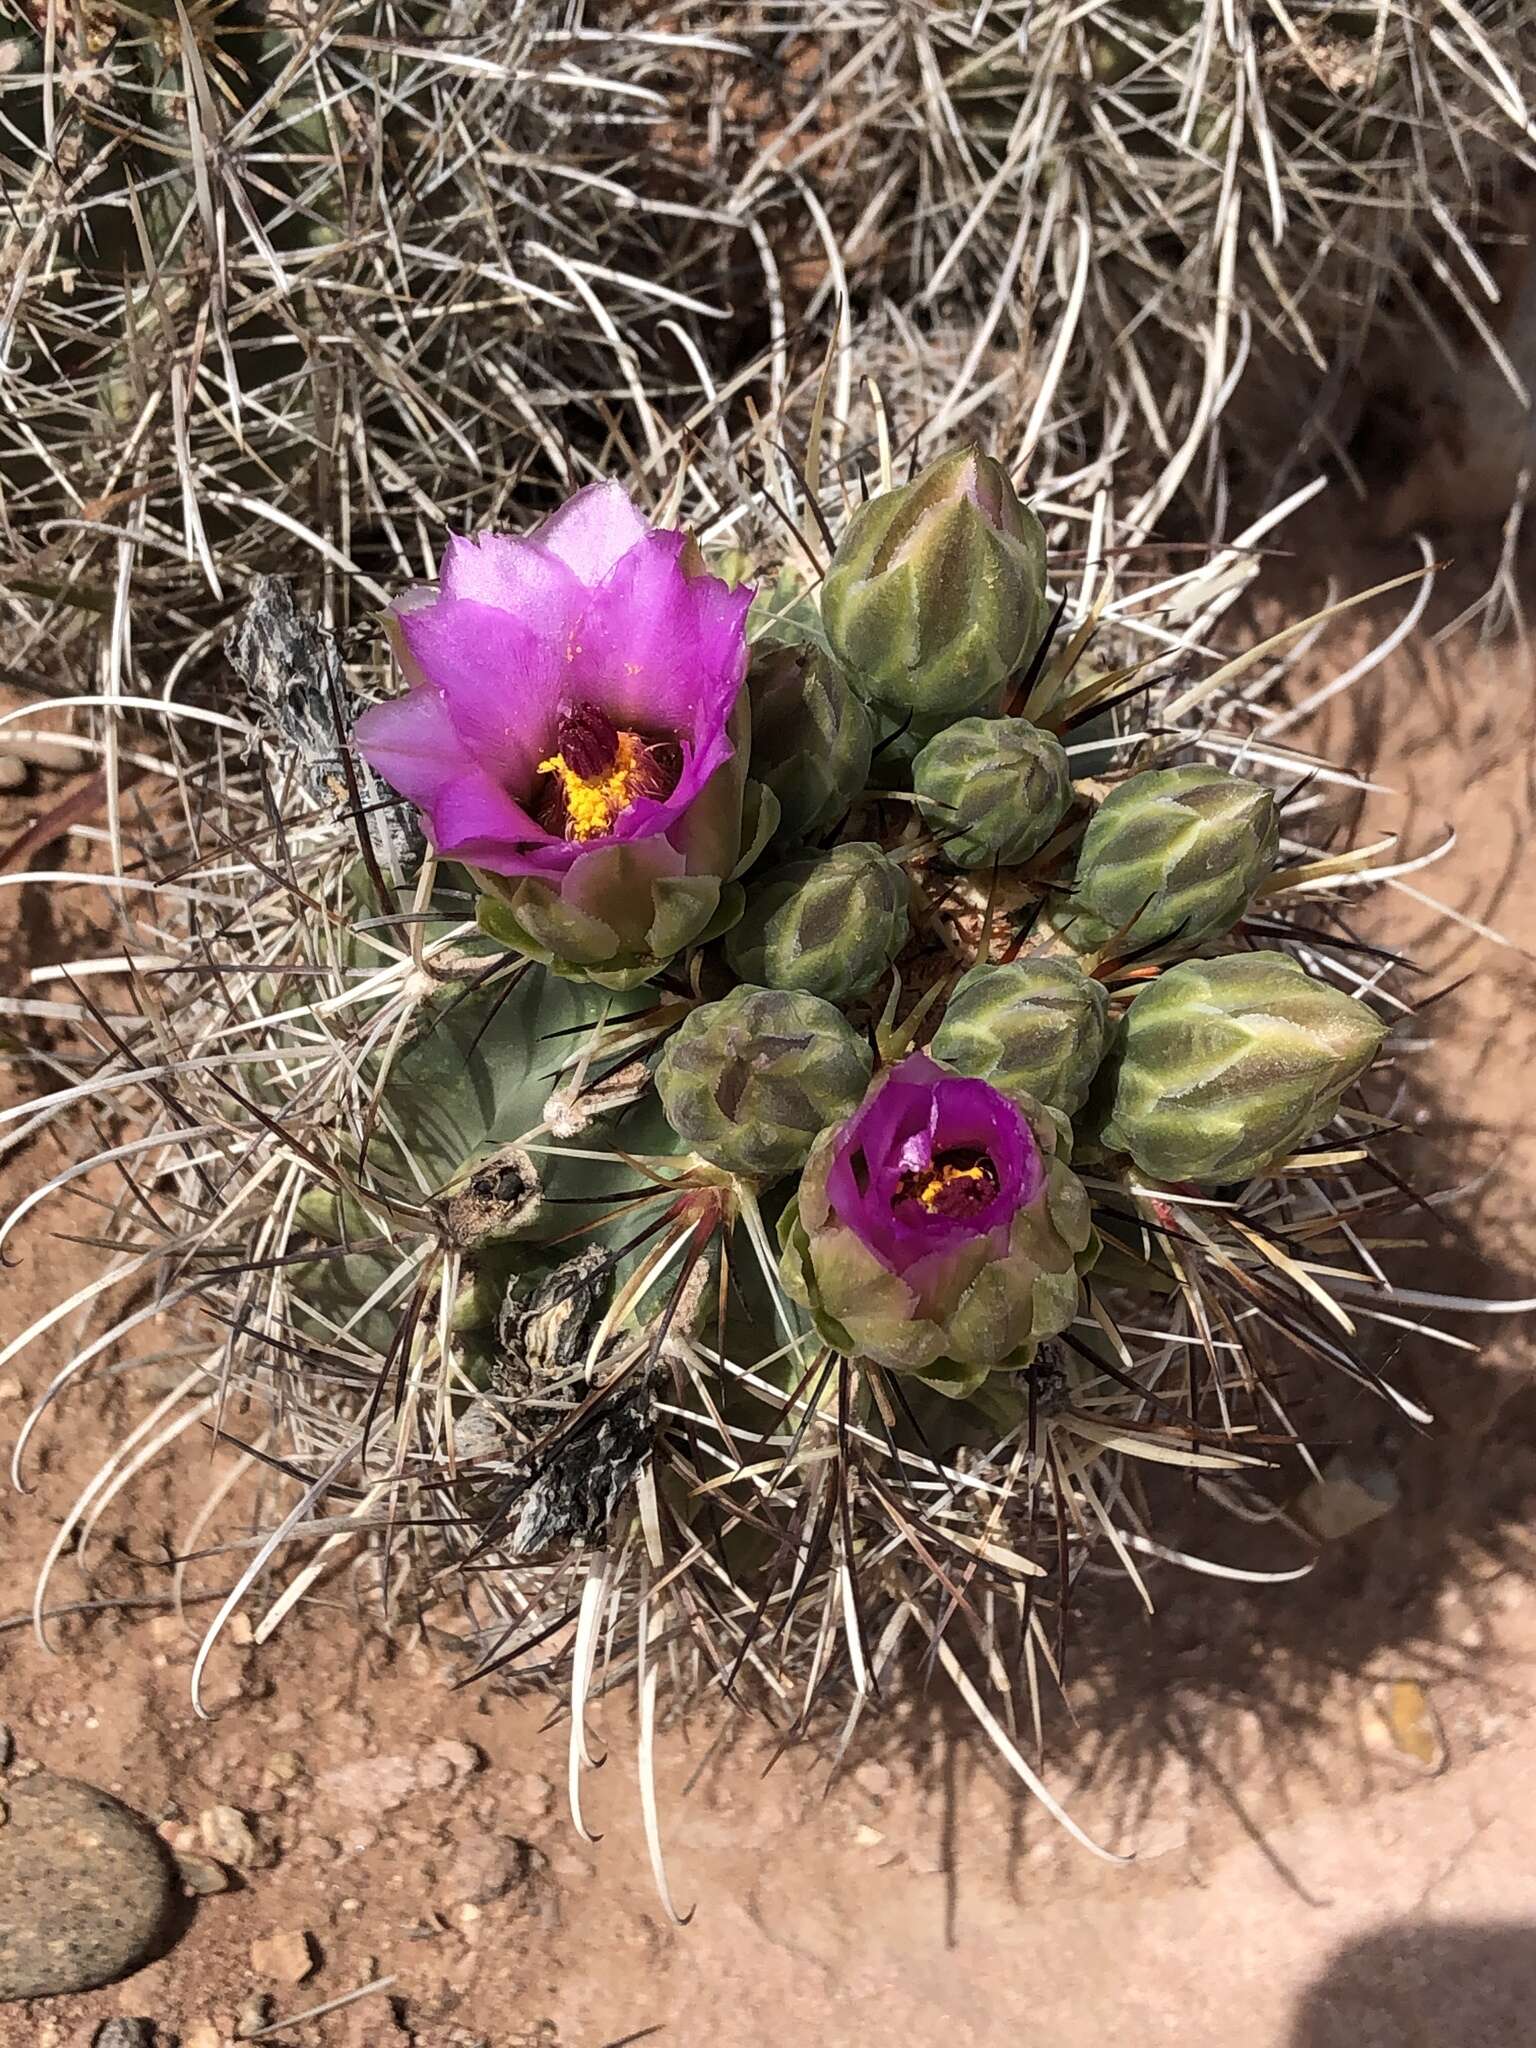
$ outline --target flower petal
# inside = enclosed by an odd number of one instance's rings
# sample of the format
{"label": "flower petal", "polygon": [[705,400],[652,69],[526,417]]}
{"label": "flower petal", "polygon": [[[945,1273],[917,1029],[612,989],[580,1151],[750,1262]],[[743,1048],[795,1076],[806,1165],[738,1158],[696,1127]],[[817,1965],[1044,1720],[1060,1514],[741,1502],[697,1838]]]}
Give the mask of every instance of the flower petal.
{"label": "flower petal", "polygon": [[552,840],[487,772],[473,765],[438,791],[427,813],[432,839],[439,853],[469,862],[492,872],[510,875],[545,872],[542,856],[553,852],[557,858],[564,853],[564,843]]}
{"label": "flower petal", "polygon": [[569,681],[572,693],[601,703],[616,723],[646,731],[693,737],[700,747],[723,727],[743,682],[747,659],[745,620],[753,593],[706,574],[688,574],[680,560],[688,538],[680,532],[650,532],[628,552],[592,596],[573,637]]}
{"label": "flower petal", "polygon": [[516,792],[531,793],[540,761],[553,743],[557,727],[565,646],[559,635],[547,635],[522,618],[482,602],[444,597],[434,606],[408,611],[399,617],[399,632],[421,674],[440,692],[470,759]]}
{"label": "flower petal", "polygon": [[512,613],[554,643],[563,645],[588,598],[588,580],[576,575],[565,561],[535,540],[490,533],[469,537],[451,536],[445,545],[440,566],[441,594],[444,601],[472,601]]}
{"label": "flower petal", "polygon": [[440,695],[430,687],[419,687],[398,698],[371,706],[357,719],[354,736],[357,749],[369,766],[393,789],[424,810],[430,808],[444,788],[472,766],[469,755]]}
{"label": "flower petal", "polygon": [[533,531],[533,540],[570,568],[581,583],[590,587],[600,582],[623,556],[647,534],[647,524],[620,484],[609,480],[590,484],[577,492]]}

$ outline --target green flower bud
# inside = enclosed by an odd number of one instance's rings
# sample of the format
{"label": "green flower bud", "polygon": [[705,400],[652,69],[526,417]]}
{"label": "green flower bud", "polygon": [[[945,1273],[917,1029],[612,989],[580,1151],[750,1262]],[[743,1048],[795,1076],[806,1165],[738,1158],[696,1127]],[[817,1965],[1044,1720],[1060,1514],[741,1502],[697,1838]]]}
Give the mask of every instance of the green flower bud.
{"label": "green flower bud", "polygon": [[798,844],[835,826],[867,786],[874,737],[871,717],[834,662],[810,647],[764,640],[754,650],[747,683],[752,713],[752,772],[779,800],[779,820],[772,845],[782,848]]}
{"label": "green flower bud", "polygon": [[1258,784],[1197,764],[1140,773],[1111,792],[1090,822],[1081,847],[1071,899],[1054,921],[1076,947],[1096,947],[1124,929],[1127,950],[1150,948],[1172,939],[1191,949],[1230,930],[1245,911],[1256,888],[1274,867],[1278,849],[1278,819],[1273,794]]}
{"label": "green flower bud", "polygon": [[1007,678],[1034,653],[1047,624],[1044,530],[1035,514],[1020,501],[1002,467],[973,447],[938,460],[907,485],[881,494],[855,513],[830,565],[822,589],[822,616],[830,644],[859,693],[896,715],[934,722],[996,705]]}
{"label": "green flower bud", "polygon": [[971,717],[951,726],[924,745],[914,764],[914,783],[920,808],[950,861],[963,868],[1023,863],[1048,842],[1073,802],[1071,774],[1062,744],[1022,718],[998,719]]}
{"label": "green flower bud", "polygon": [[1347,1087],[1372,1063],[1386,1027],[1363,1003],[1310,975],[1291,958],[1269,951],[1180,963],[1137,994],[1127,1013],[1111,1073],[1114,1086],[1103,1141],[1128,1154],[1143,1173],[1160,1180],[1227,1184],[1265,1173],[1330,1119]]}
{"label": "green flower bud", "polygon": [[982,1079],[1010,1097],[1028,1096],[1070,1118],[1082,1106],[1105,1051],[1108,1034],[1107,996],[1104,987],[1067,960],[1033,959],[1004,964],[981,964],[971,969],[957,985],[930,1049],[935,1057],[961,1073]]}
{"label": "green flower bud", "polygon": [[743,981],[770,988],[800,990],[841,1004],[869,992],[902,950],[909,933],[909,886],[903,870],[872,842],[850,842],[787,863],[770,872],[751,892],[742,919],[726,937],[725,950],[730,967]]}
{"label": "green flower bud", "polygon": [[776,1179],[802,1166],[819,1131],[846,1116],[862,1097],[872,1069],[871,1049],[828,1002],[799,992],[743,986],[720,1001],[695,1009],[667,1042],[656,1071],[656,1083],[668,1121],[680,1137],[708,1160],[728,1171],[764,1180]]}

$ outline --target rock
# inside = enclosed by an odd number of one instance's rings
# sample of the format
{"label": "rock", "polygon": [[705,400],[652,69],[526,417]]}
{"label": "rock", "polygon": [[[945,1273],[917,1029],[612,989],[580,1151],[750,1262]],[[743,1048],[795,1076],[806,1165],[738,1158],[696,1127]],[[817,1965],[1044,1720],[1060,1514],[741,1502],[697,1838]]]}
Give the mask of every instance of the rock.
{"label": "rock", "polygon": [[273,2008],[273,2001],[270,1994],[254,1994],[246,1999],[240,2008],[234,2024],[234,2038],[238,2040],[249,2039],[262,2032],[268,2024]]}
{"label": "rock", "polygon": [[246,1818],[238,1809],[225,1805],[215,1805],[201,1811],[198,1821],[199,1836],[206,1851],[219,1862],[244,1870],[254,1869],[260,1858],[259,1846]]}
{"label": "rock", "polygon": [[8,1402],[22,1398],[24,1393],[23,1383],[15,1374],[0,1375],[0,1402]]}
{"label": "rock", "polygon": [[227,1870],[213,1859],[189,1850],[178,1850],[175,1857],[178,1875],[185,1890],[193,1896],[213,1896],[229,1890],[230,1880]]}
{"label": "rock", "polygon": [[302,1758],[293,1750],[280,1750],[270,1754],[263,1767],[263,1779],[275,1787],[286,1787],[295,1783],[304,1776],[306,1767]]}
{"label": "rock", "polygon": [[105,2021],[92,2036],[92,2048],[155,2048],[155,2029],[152,2020],[138,2018],[121,2018]]}
{"label": "rock", "polygon": [[417,1766],[418,1783],[424,1788],[438,1790],[445,1789],[471,1775],[480,1768],[483,1760],[481,1754],[472,1744],[452,1739],[444,1739],[432,1744]]}
{"label": "rock", "polygon": [[80,1992],[109,1983],[160,1953],[171,1936],[176,1906],[174,1868],[162,1844],[139,1816],[92,1785],[41,1772],[9,1787],[10,1820],[0,1831],[0,2002]]}
{"label": "rock", "polygon": [[1447,1762],[1447,1750],[1439,1719],[1424,1687],[1414,1680],[1395,1680],[1373,1685],[1360,1706],[1361,1736],[1368,1750],[1410,1770],[1425,1775],[1437,1775]]}
{"label": "rock", "polygon": [[516,1803],[522,1811],[541,1818],[549,1812],[554,1802],[555,1790],[551,1781],[541,1774],[529,1772],[517,1779],[514,1796]]}
{"label": "rock", "polygon": [[1336,1542],[1392,1512],[1400,1501],[1400,1487],[1394,1472],[1378,1461],[1363,1462],[1339,1451],[1323,1466],[1321,1478],[1308,1484],[1295,1502],[1295,1512],[1320,1542]]}
{"label": "rock", "polygon": [[219,2028],[210,2021],[205,2020],[193,2024],[182,2037],[182,2048],[224,2048],[225,2037]]}
{"label": "rock", "polygon": [[482,1905],[505,1896],[509,1891],[526,1883],[531,1873],[532,1857],[529,1845],[517,1839],[499,1840],[493,1837],[477,1837],[463,1843],[446,1871],[443,1883],[443,1894],[447,1905]]}
{"label": "rock", "polygon": [[322,1772],[316,1781],[316,1794],[334,1806],[364,1814],[388,1813],[404,1805],[417,1792],[419,1783],[416,1759],[403,1755],[392,1755],[368,1759]]}
{"label": "rock", "polygon": [[14,1755],[14,1738],[11,1730],[5,1723],[0,1723],[0,1769],[6,1769],[10,1764]]}
{"label": "rock", "polygon": [[289,1930],[277,1932],[252,1942],[250,1950],[252,1968],[257,1974],[288,1985],[297,1985],[313,1972],[316,1962],[310,1936],[305,1931]]}

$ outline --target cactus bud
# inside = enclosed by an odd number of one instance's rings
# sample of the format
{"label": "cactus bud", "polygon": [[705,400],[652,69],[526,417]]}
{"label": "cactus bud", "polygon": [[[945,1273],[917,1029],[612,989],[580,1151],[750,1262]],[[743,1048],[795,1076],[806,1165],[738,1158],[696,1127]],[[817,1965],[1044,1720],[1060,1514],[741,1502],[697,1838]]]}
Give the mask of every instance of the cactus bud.
{"label": "cactus bud", "polygon": [[677,1134],[713,1164],[768,1182],[802,1166],[819,1131],[846,1116],[862,1096],[872,1068],[872,1052],[831,1004],[799,992],[740,986],[722,1000],[694,1010],[669,1040],[657,1065],[656,1083],[666,1117]]}
{"label": "cactus bud", "polygon": [[1066,756],[1060,742],[1021,718],[995,719],[971,717],[949,727],[924,745],[914,764],[914,783],[920,808],[950,861],[963,868],[1026,862],[1051,838],[1072,803],[1072,779]]}
{"label": "cactus bud", "polygon": [[1082,1106],[1104,1053],[1108,1032],[1107,995],[1102,985],[1065,960],[1033,959],[1004,964],[982,964],[971,969],[957,985],[931,1047],[934,1057],[961,1073],[986,1081],[1005,1095],[1030,1097],[1070,1118]]}
{"label": "cactus bud", "polygon": [[800,990],[836,1003],[849,1001],[869,992],[902,950],[909,933],[909,888],[904,872],[874,843],[850,842],[786,863],[770,873],[751,891],[743,918],[727,936],[724,949],[731,968],[744,981],[768,988]]}
{"label": "cactus bud", "polygon": [[1113,1089],[1103,1142],[1130,1155],[1139,1170],[1160,1180],[1222,1184],[1244,1180],[1266,1172],[1330,1119],[1347,1087],[1368,1067],[1380,1047],[1385,1026],[1364,1004],[1312,976],[1284,954],[1253,952],[1179,964],[1165,972],[1131,1001],[1113,1068]]}
{"label": "cactus bud", "polygon": [[834,662],[813,648],[764,640],[754,649],[747,683],[752,715],[751,771],[778,799],[780,814],[773,845],[787,848],[821,833],[840,820],[868,782],[873,741],[871,717]]}
{"label": "cactus bud", "polygon": [[1138,951],[1174,938],[1189,949],[1230,930],[1243,914],[1256,888],[1273,868],[1278,850],[1278,819],[1271,791],[1201,763],[1137,774],[1110,793],[1089,823],[1080,852],[1071,900],[1055,918],[1060,929],[1076,946],[1097,946],[1124,929],[1126,948]]}
{"label": "cactus bud", "polygon": [[822,616],[831,646],[861,694],[898,716],[933,722],[997,705],[1005,680],[1031,656],[1047,625],[1044,531],[1036,515],[1019,500],[1002,466],[970,447],[938,460],[907,485],[881,494],[856,512],[833,557],[822,588]]}

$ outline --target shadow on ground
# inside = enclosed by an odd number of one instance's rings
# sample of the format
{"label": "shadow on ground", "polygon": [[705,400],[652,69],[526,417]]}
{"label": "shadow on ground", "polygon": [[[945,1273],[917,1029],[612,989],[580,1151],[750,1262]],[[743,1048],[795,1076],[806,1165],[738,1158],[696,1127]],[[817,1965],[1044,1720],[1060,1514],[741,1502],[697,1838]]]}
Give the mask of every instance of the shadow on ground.
{"label": "shadow on ground", "polygon": [[1525,1923],[1460,1924],[1402,1921],[1343,1947],[1303,1999],[1286,2048],[1521,2048],[1532,2039],[1536,1999],[1536,1927]]}

